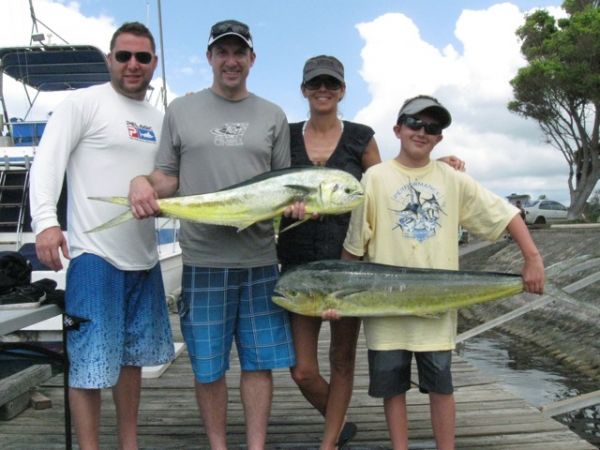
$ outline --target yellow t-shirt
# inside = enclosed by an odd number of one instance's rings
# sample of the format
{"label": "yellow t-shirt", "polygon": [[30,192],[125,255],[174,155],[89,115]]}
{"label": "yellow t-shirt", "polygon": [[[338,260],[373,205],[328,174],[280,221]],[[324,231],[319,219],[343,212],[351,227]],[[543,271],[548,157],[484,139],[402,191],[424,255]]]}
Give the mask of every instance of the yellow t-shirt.
{"label": "yellow t-shirt", "polygon": [[[365,202],[353,212],[344,248],[351,253],[372,262],[409,267],[458,270],[458,230],[460,225],[473,233],[493,241],[500,237],[508,224],[519,211],[505,200],[486,189],[467,175],[437,161],[431,161],[427,166],[416,169],[403,166],[395,160],[391,160],[372,167],[364,175],[362,181],[365,191]],[[413,316],[400,316],[363,319],[368,349],[379,350],[403,349],[413,351],[450,350],[454,348],[457,325],[457,310],[451,310],[435,318],[425,318]]]}

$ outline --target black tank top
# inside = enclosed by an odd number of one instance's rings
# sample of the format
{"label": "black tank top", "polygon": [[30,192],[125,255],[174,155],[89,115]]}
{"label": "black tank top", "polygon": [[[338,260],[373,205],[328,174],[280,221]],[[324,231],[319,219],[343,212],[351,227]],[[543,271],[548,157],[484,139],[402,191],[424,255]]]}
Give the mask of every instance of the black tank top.
{"label": "black tank top", "polygon": [[[284,271],[296,265],[324,259],[336,259],[340,257],[350,218],[350,213],[340,215],[321,216],[318,220],[310,220],[279,235],[277,247],[278,257]],[[365,125],[344,121],[343,132],[336,148],[326,163],[325,167],[340,169],[352,174],[359,180],[362,176],[362,158],[368,144],[374,134],[373,129]],[[306,150],[302,130],[304,122],[290,124],[290,131],[291,167],[312,165]],[[280,229],[285,228],[295,220],[282,217]]]}

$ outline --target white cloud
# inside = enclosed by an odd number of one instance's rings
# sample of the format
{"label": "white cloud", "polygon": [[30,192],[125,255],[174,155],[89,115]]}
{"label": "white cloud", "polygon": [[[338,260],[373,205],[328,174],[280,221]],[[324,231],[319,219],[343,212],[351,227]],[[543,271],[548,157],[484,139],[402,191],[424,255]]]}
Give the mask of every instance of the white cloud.
{"label": "white cloud", "polygon": [[399,142],[391,131],[399,108],[405,99],[418,94],[429,94],[437,97],[452,112],[453,124],[445,133],[445,138],[433,152],[434,157],[453,153],[466,161],[468,172],[488,188],[503,196],[514,192],[531,194],[534,198],[544,193],[568,204],[567,166],[561,154],[546,144],[536,123],[509,112],[506,105],[512,98],[512,89],[509,82],[526,62],[520,53],[520,45],[514,31],[523,24],[524,13],[509,2],[492,6],[485,10],[465,10],[456,22],[455,35],[463,48],[458,50],[451,44],[440,50],[423,39],[415,23],[408,17],[399,13],[388,13],[368,22],[358,24],[357,28],[364,41],[361,73],[372,96],[370,104],[356,114],[355,120],[373,125],[383,159],[392,159],[399,152]]}

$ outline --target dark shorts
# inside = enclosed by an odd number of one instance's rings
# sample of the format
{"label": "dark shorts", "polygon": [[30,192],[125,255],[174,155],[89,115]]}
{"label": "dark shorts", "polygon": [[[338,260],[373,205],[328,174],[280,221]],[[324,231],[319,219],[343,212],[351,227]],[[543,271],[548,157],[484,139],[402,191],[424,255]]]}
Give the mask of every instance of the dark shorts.
{"label": "dark shorts", "polygon": [[196,379],[201,383],[209,383],[220,379],[229,367],[229,358],[234,337],[242,370],[253,371],[287,368],[296,364],[288,312],[272,302],[273,289],[278,277],[277,265],[270,266],[238,269],[218,268],[206,268],[184,265],[183,276],[183,293],[179,306],[181,328]]}
{"label": "dark shorts", "polygon": [[413,352],[417,363],[419,382],[419,390],[424,393],[453,394],[453,388],[451,370],[451,351],[415,352],[403,350],[380,351],[368,350],[370,386],[368,395],[379,398],[388,398],[405,393],[410,389],[411,371],[411,364]]}

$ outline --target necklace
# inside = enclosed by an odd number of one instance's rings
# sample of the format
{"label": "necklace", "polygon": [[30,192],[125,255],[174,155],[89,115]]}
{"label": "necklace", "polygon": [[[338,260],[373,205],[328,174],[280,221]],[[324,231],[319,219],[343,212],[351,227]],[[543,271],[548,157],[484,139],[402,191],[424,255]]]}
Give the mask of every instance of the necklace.
{"label": "necklace", "polygon": [[[312,163],[317,166],[325,166],[332,153],[335,151],[335,146],[332,151],[324,152],[327,154],[318,156],[319,152],[311,157],[307,147],[306,150],[307,155]],[[340,140],[344,129],[344,123],[339,118],[338,120],[340,128]],[[304,121],[302,128],[302,134],[304,138],[307,125],[309,121]]]}
{"label": "necklace", "polygon": [[[307,126],[307,125],[309,121],[307,120],[308,121],[304,121],[302,128],[302,134],[304,137]],[[340,130],[343,134],[344,127],[344,124],[342,120],[338,119],[338,121],[340,126]]]}

